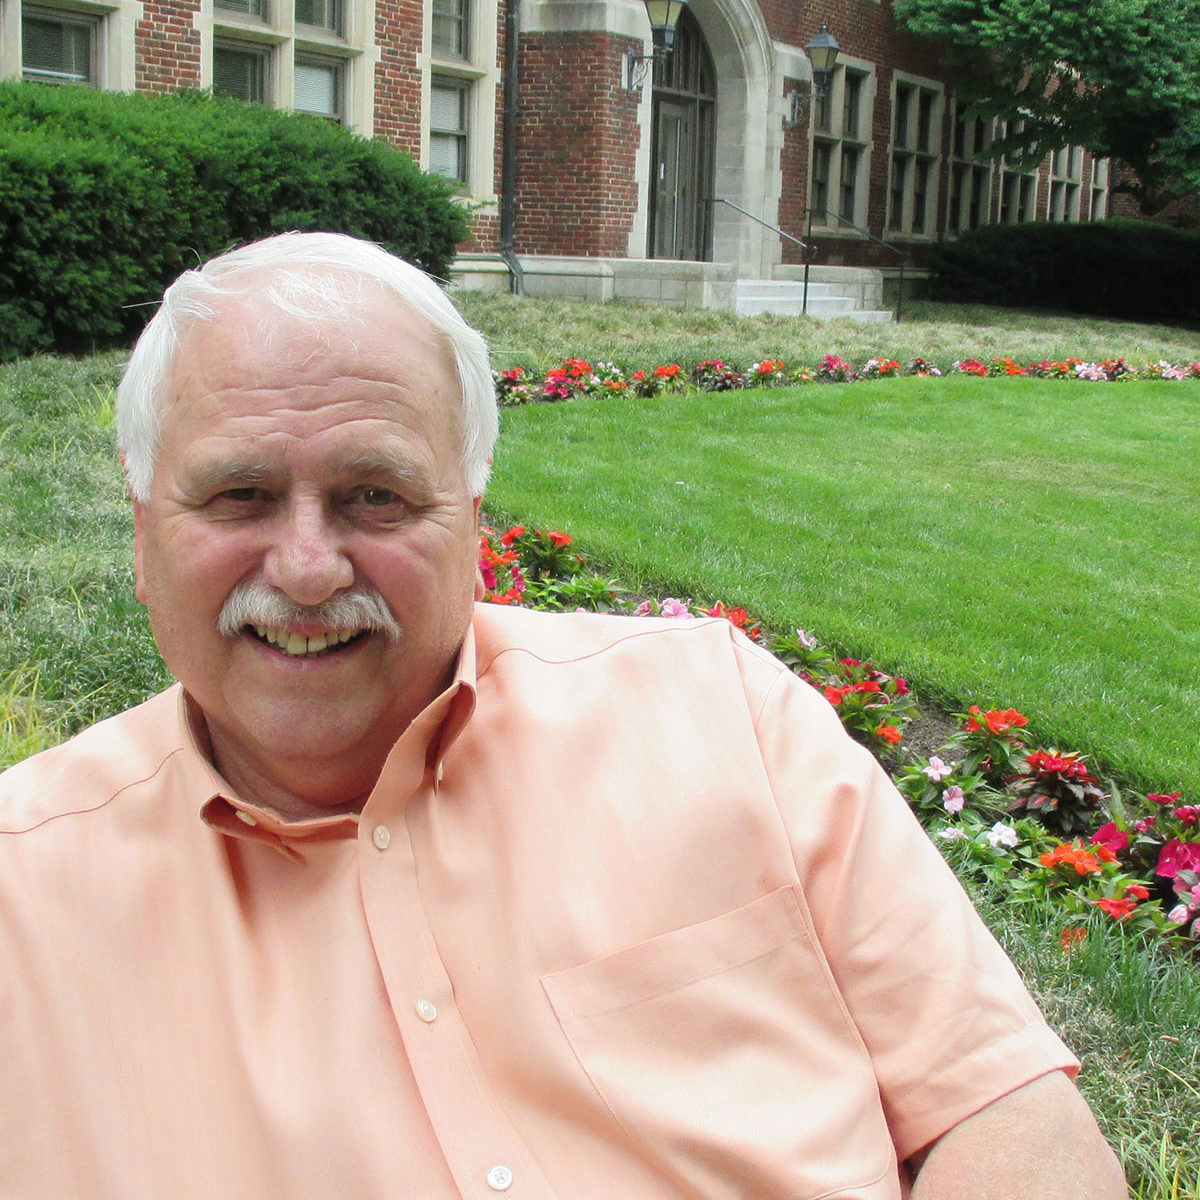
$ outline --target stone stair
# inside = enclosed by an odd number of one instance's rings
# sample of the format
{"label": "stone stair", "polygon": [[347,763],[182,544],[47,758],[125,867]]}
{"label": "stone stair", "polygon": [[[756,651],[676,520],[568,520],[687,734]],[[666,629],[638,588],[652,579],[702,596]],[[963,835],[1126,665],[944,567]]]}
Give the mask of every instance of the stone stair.
{"label": "stone stair", "polygon": [[[807,295],[807,316],[819,319],[843,319],[871,323],[891,322],[894,318],[891,310],[864,307],[863,287],[852,278],[844,282],[834,279],[817,280],[810,278]],[[738,279],[734,291],[734,311],[742,316],[769,313],[801,316],[805,311],[803,281],[777,279],[770,280]]]}

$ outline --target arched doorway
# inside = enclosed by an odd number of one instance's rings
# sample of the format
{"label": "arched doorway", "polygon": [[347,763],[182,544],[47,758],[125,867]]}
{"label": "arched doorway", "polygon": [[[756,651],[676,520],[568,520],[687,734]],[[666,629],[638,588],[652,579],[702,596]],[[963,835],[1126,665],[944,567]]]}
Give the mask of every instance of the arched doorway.
{"label": "arched doorway", "polygon": [[665,62],[656,59],[654,67],[651,206],[648,257],[706,261],[712,258],[712,218],[713,156],[716,101],[716,75],[708,46],[694,16],[685,6],[676,28],[673,52]]}

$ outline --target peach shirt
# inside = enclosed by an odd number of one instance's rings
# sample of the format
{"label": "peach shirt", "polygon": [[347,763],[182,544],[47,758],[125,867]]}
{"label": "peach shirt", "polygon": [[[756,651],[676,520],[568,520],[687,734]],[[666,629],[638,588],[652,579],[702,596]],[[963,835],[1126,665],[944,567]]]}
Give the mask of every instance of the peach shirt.
{"label": "peach shirt", "polygon": [[511,1198],[579,1200],[892,1199],[902,1194],[897,1163],[994,1098],[1074,1059],[1051,1032],[930,843],[872,759],[847,739],[826,701],[725,623],[552,615],[479,607],[453,683],[400,739],[361,815],[291,822],[235,796],[205,758],[178,687],[8,771],[0,787],[0,1195],[29,1200],[269,1200]]}

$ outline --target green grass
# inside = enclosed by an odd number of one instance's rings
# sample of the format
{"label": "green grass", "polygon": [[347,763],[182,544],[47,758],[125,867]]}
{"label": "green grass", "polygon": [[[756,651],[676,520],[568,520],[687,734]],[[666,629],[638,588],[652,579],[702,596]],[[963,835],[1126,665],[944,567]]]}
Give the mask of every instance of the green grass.
{"label": "green grass", "polygon": [[1200,587],[1200,387],[1190,383],[1096,384],[1025,379],[983,380],[959,376],[629,401],[580,401],[507,410],[489,503],[494,512],[571,531],[591,553],[640,587],[743,605],[775,629],[805,626],[841,650],[903,675],[923,694],[952,705],[1019,707],[1043,739],[1090,754],[1107,769],[1152,790],[1200,793]]}

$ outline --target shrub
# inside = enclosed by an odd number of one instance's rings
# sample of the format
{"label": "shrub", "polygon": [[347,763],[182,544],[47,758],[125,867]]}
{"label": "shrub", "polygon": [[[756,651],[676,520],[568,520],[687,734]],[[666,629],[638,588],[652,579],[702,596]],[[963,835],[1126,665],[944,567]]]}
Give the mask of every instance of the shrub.
{"label": "shrub", "polygon": [[936,299],[1043,308],[1136,319],[1200,320],[1200,297],[1193,282],[1200,270],[1200,233],[1140,221],[1110,220],[1081,224],[1037,223],[980,227],[935,248],[932,259],[931,295]]}
{"label": "shrub", "polygon": [[231,246],[285,230],[335,230],[374,240],[436,275],[445,276],[456,246],[469,232],[469,219],[445,180],[421,172],[407,154],[319,118],[271,110],[197,92],[126,95],[21,82],[0,83],[0,360],[49,349],[77,352],[133,340],[163,289],[180,271]]}

